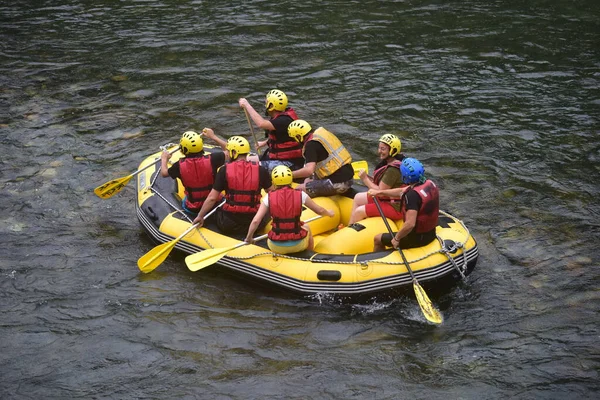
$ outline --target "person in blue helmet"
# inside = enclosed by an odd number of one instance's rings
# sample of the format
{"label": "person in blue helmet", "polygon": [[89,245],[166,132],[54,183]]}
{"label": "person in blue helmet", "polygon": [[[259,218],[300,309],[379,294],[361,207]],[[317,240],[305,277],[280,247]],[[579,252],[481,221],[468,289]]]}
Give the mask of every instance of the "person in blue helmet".
{"label": "person in blue helmet", "polygon": [[378,234],[374,238],[374,251],[381,251],[388,247],[407,249],[423,246],[436,239],[436,227],[438,223],[439,209],[439,190],[433,181],[425,177],[425,171],[421,162],[414,158],[405,158],[401,163],[400,168],[403,182],[406,186],[384,190],[378,189],[372,189],[368,192],[374,196],[382,196],[397,197],[401,199],[403,219],[404,223],[401,229],[393,234],[387,233]]}

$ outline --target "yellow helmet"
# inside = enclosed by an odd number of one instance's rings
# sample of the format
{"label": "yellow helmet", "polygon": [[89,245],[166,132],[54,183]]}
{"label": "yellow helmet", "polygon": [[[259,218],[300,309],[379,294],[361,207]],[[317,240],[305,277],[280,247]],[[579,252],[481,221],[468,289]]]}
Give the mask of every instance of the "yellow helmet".
{"label": "yellow helmet", "polygon": [[386,144],[390,147],[390,151],[389,155],[392,157],[400,153],[401,147],[401,143],[400,139],[396,136],[392,134],[384,134],[378,141]]}
{"label": "yellow helmet", "polygon": [[184,155],[198,153],[203,151],[203,141],[201,135],[196,132],[192,131],[187,131],[183,133],[183,134],[180,140],[181,149]]}
{"label": "yellow helmet", "polygon": [[227,143],[226,148],[229,152],[230,158],[233,159],[233,151],[237,152],[236,153],[236,157],[243,154],[248,154],[250,151],[250,145],[248,141],[244,138],[240,136],[233,136],[228,139]]}
{"label": "yellow helmet", "polygon": [[273,185],[282,186],[289,185],[293,182],[293,177],[292,172],[290,168],[284,165],[280,165],[273,168],[271,175]]}
{"label": "yellow helmet", "polygon": [[312,129],[309,123],[304,120],[295,120],[288,125],[288,136],[294,139],[298,142],[302,142],[305,135],[309,133]]}
{"label": "yellow helmet", "polygon": [[285,111],[288,104],[288,100],[286,94],[280,90],[274,89],[266,93],[265,106],[267,111]]}

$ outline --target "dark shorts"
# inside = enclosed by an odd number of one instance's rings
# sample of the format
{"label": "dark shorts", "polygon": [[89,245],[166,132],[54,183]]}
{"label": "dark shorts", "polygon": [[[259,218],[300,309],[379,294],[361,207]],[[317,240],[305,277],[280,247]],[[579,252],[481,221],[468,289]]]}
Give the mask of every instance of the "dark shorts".
{"label": "dark shorts", "polygon": [[[219,208],[216,213],[216,222],[217,226],[222,233],[231,235],[232,234],[236,234],[245,235],[255,214],[235,213],[225,211]],[[267,224],[270,219],[269,212],[261,222],[257,230],[261,230]]]}
{"label": "dark shorts", "polygon": [[324,196],[332,196],[338,194],[342,194],[349,190],[353,183],[353,180],[351,180],[339,183],[332,183],[330,179],[315,179],[305,184],[305,191],[311,198],[315,197]]}
{"label": "dark shorts", "polygon": [[[435,231],[421,234],[408,235],[400,240],[399,248],[406,249],[420,247],[424,246],[428,244],[435,239]],[[384,233],[381,238],[381,242],[384,246],[389,247],[393,247],[391,243],[393,236],[388,233]],[[395,231],[393,235],[398,234]]]}

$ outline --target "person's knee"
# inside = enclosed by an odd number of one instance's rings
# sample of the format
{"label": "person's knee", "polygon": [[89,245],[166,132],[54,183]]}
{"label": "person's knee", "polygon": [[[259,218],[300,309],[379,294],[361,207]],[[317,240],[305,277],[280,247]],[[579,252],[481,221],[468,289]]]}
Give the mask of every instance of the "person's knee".
{"label": "person's knee", "polygon": [[365,206],[364,205],[362,206],[358,206],[352,213],[349,224],[365,219],[367,215],[366,214]]}
{"label": "person's knee", "polygon": [[374,236],[374,245],[377,246],[381,246],[382,242],[381,243],[382,234],[378,234]]}
{"label": "person's knee", "polygon": [[355,195],[354,199],[357,205],[357,206],[361,206],[367,204],[368,199],[367,197],[367,193],[365,192],[361,193],[359,193]]}

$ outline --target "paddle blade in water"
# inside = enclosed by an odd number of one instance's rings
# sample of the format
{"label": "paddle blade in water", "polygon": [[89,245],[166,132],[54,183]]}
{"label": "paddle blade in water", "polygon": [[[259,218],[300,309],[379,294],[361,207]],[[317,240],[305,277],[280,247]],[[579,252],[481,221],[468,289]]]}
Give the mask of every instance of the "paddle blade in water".
{"label": "paddle blade in water", "polygon": [[158,267],[167,257],[178,241],[179,240],[173,240],[162,244],[155,247],[139,258],[137,263],[140,270],[145,273],[149,273]]}
{"label": "paddle blade in water", "polygon": [[438,310],[434,307],[431,301],[424,290],[416,280],[414,280],[413,285],[416,297],[422,311],[427,320],[433,323],[438,324],[442,324],[442,317]]}
{"label": "paddle blade in water", "polygon": [[122,188],[126,186],[133,176],[134,175],[128,175],[128,176],[116,179],[108,182],[94,189],[94,193],[99,197],[103,199],[107,199],[111,197],[122,190]]}

